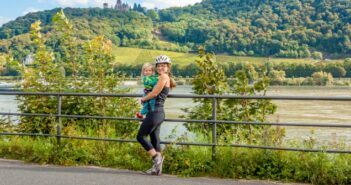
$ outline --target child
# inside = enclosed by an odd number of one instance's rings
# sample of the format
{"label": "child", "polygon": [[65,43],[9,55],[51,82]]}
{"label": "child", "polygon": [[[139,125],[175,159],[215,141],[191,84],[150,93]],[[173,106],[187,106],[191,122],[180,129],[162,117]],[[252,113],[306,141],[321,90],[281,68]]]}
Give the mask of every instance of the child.
{"label": "child", "polygon": [[[141,75],[143,80],[144,88],[144,96],[145,96],[150,92],[151,92],[154,87],[157,83],[158,82],[158,78],[155,74],[153,65],[149,63],[145,63],[142,68],[142,72]],[[149,110],[154,111],[155,109],[155,107],[156,99],[154,98],[143,103],[143,107],[142,107],[141,111],[136,113],[136,117],[141,118],[149,112]]]}

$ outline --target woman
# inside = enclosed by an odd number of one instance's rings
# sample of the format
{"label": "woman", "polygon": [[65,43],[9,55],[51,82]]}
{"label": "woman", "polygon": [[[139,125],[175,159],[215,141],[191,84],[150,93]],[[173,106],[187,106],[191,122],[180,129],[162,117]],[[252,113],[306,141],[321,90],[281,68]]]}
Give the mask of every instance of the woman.
{"label": "woman", "polygon": [[[164,107],[164,103],[169,92],[169,90],[175,87],[175,83],[172,78],[171,71],[171,62],[170,58],[164,55],[159,55],[161,56],[156,57],[156,71],[158,74],[158,81],[156,85],[153,90],[141,99],[142,103],[154,98],[156,98],[155,109],[153,112],[150,107],[148,112],[140,127],[137,137],[138,142],[140,142],[144,149],[149,153],[152,158],[153,162],[152,168],[146,171],[147,174],[156,175],[160,175],[162,172],[162,166],[164,158],[161,154],[160,141],[159,135],[160,131],[160,127],[165,118]],[[150,135],[150,141],[146,138]]]}

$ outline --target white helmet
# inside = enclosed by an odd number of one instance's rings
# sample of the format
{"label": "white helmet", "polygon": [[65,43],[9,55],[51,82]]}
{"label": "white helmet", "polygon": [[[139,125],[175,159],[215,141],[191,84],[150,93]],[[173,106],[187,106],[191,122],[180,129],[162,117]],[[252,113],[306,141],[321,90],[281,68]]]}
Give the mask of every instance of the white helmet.
{"label": "white helmet", "polygon": [[162,63],[164,63],[171,64],[171,60],[168,56],[164,55],[159,55],[161,56],[157,56],[155,60],[156,65]]}

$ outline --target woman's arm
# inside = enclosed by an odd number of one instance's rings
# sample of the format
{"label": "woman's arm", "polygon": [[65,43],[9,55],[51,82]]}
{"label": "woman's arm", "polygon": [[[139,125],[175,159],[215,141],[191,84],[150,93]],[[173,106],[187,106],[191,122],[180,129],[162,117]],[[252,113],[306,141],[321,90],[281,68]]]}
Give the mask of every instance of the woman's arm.
{"label": "woman's arm", "polygon": [[143,102],[144,102],[151,99],[155,97],[159,94],[160,94],[160,93],[166,84],[169,79],[168,75],[164,74],[159,76],[159,79],[156,85],[150,93],[149,93],[140,100]]}

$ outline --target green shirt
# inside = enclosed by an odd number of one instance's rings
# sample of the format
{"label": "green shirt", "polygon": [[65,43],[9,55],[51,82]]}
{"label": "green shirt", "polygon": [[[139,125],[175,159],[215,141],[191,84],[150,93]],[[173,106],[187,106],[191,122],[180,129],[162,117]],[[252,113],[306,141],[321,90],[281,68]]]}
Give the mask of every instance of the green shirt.
{"label": "green shirt", "polygon": [[158,81],[158,76],[156,75],[152,75],[148,76],[144,76],[143,78],[143,82],[145,89],[150,90],[150,92],[157,83]]}

